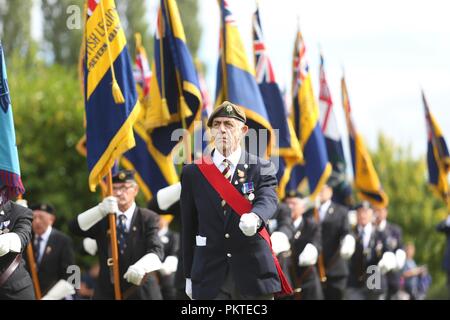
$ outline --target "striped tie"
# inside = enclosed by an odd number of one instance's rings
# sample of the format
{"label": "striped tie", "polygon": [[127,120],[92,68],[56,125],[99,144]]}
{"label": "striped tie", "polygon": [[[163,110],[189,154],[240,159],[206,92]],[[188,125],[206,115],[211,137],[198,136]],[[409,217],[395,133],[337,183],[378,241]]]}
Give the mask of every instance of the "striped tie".
{"label": "striped tie", "polygon": [[[223,163],[224,169],[222,172],[223,175],[229,182],[231,178],[231,163],[228,159],[224,159],[222,163]],[[226,204],[226,202],[227,201],[223,200],[221,202],[222,207],[224,208]],[[226,214],[226,212],[224,209],[224,214]]]}

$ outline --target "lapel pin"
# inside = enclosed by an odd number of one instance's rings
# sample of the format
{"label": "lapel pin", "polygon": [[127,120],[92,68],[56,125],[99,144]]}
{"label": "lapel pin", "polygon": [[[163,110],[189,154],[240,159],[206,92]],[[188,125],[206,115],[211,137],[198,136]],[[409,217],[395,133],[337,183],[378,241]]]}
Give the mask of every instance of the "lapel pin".
{"label": "lapel pin", "polygon": [[237,172],[239,177],[242,178],[245,176],[245,173],[241,170],[238,169]]}
{"label": "lapel pin", "polygon": [[46,254],[48,254],[52,251],[52,247],[48,246],[47,246],[46,250]]}
{"label": "lapel pin", "polygon": [[136,226],[133,226],[132,230],[135,231],[137,230]]}
{"label": "lapel pin", "polygon": [[247,169],[248,168],[248,164],[244,164],[244,168]]}
{"label": "lapel pin", "polygon": [[254,193],[250,193],[248,196],[248,200],[253,201],[255,197]]}

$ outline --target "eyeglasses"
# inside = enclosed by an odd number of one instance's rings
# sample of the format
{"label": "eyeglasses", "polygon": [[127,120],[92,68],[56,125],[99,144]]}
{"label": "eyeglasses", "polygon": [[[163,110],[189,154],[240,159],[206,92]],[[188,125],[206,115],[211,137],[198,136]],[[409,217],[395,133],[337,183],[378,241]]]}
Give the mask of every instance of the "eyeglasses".
{"label": "eyeglasses", "polygon": [[125,185],[113,186],[113,193],[116,193],[120,191],[121,192],[125,192],[129,189],[135,186],[132,184],[127,184],[129,185]]}

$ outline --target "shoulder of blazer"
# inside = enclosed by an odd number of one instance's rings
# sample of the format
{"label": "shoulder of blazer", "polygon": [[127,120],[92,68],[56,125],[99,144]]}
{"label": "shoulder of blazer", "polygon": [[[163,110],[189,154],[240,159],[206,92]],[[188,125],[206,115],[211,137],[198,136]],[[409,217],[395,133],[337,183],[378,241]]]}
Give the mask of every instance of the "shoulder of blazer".
{"label": "shoulder of blazer", "polygon": [[158,221],[160,217],[159,216],[157,213],[149,209],[140,207],[136,207],[136,211],[135,214],[137,214],[141,216],[142,218],[142,220],[146,221],[150,219],[152,219]]}
{"label": "shoulder of blazer", "polygon": [[5,215],[15,214],[18,217],[27,218],[31,220],[33,219],[33,215],[31,210],[30,209],[17,204],[12,201],[9,201],[0,209],[3,210]]}
{"label": "shoulder of blazer", "polygon": [[52,228],[49,239],[50,241],[50,238],[55,238],[53,239],[58,240],[58,243],[62,244],[63,242],[66,243],[71,243],[72,239],[61,231],[55,228]]}
{"label": "shoulder of blazer", "polygon": [[333,207],[336,214],[337,213],[346,216],[348,212],[348,209],[346,207],[339,204],[335,202],[331,202],[331,206],[329,207]]}

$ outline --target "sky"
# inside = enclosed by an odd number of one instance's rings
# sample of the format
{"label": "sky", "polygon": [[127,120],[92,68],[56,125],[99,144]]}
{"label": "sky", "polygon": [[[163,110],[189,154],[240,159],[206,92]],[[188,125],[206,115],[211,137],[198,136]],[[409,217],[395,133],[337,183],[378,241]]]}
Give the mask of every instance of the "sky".
{"label": "sky", "polygon": [[[423,156],[426,151],[426,132],[421,95],[421,88],[425,91],[430,107],[442,129],[446,138],[450,139],[450,22],[448,18],[450,2],[445,0],[379,0],[375,1],[347,0],[259,0],[261,20],[265,40],[278,82],[282,88],[290,89],[292,64],[292,55],[297,26],[300,26],[306,45],[306,54],[312,76],[316,98],[319,90],[319,46],[325,56],[325,66],[339,126],[342,133],[346,134],[341,102],[340,81],[344,71],[356,126],[365,138],[369,147],[374,149],[380,132],[393,139],[397,144],[405,147],[410,146],[414,157]],[[214,96],[218,55],[219,9],[216,0],[199,0],[199,18],[203,31],[198,55],[207,67],[207,83],[210,94]],[[248,58],[252,60],[251,18],[256,7],[256,0],[228,0],[247,50]],[[148,16],[153,33],[159,0],[146,0],[148,4]]]}

